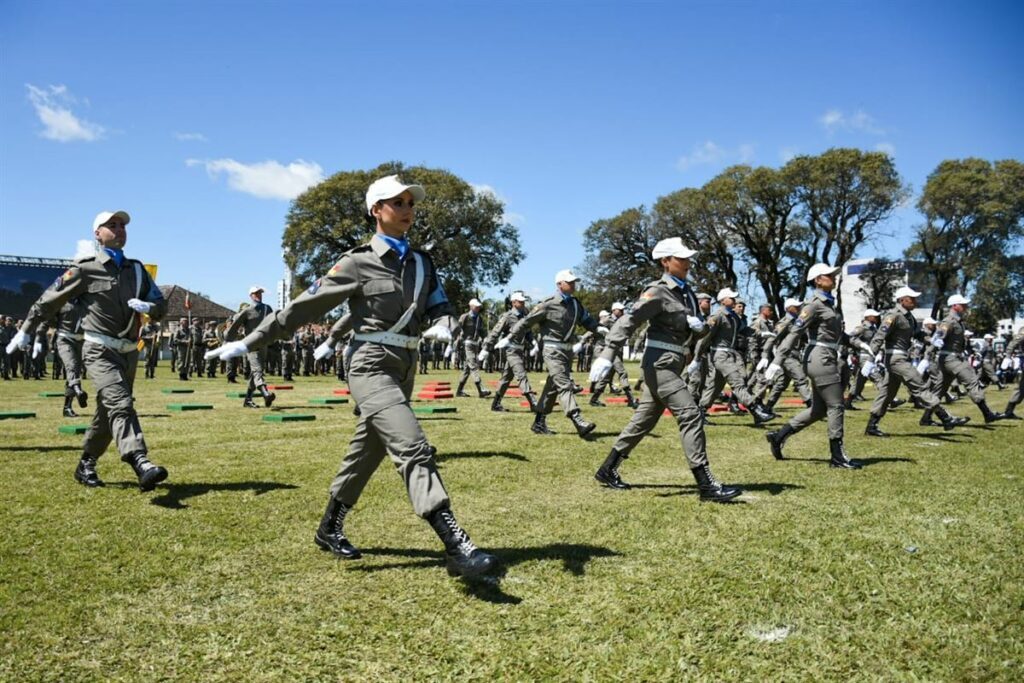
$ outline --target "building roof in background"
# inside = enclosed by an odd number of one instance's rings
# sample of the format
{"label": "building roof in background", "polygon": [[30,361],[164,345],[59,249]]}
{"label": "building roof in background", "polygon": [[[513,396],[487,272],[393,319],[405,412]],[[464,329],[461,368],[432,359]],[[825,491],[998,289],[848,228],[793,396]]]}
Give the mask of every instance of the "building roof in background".
{"label": "building roof in background", "polygon": [[174,320],[184,317],[188,317],[189,311],[184,307],[186,294],[188,294],[192,308],[190,312],[193,318],[201,318],[222,320],[233,315],[235,311],[214,302],[202,295],[177,285],[160,285],[159,289],[168,303],[168,309],[165,319]]}

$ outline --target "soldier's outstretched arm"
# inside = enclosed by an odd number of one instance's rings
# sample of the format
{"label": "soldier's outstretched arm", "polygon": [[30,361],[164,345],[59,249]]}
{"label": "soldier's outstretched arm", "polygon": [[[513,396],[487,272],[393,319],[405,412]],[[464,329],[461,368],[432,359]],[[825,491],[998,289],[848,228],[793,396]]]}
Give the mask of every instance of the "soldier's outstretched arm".
{"label": "soldier's outstretched arm", "polygon": [[527,315],[522,318],[516,323],[511,328],[506,336],[516,336],[521,332],[532,327],[545,317],[547,312],[547,307],[544,301],[534,306]]}
{"label": "soldier's outstretched arm", "polygon": [[31,335],[42,322],[56,318],[62,306],[68,301],[78,296],[86,291],[86,279],[81,269],[77,265],[73,265],[64,273],[48,288],[44,292],[32,306],[20,330],[25,333]]}

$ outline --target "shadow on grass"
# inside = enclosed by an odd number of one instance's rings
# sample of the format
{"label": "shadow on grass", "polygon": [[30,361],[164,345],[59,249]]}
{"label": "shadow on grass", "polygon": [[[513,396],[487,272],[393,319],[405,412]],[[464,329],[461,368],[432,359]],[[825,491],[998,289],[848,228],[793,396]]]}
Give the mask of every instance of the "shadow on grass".
{"label": "shadow on grass", "polygon": [[166,418],[172,417],[167,413],[154,413],[152,414],[138,414],[139,418],[151,419]]}
{"label": "shadow on grass", "polygon": [[[749,492],[765,492],[772,496],[778,495],[788,490],[795,489],[804,489],[805,487],[800,485],[776,482],[741,483],[724,482],[730,486],[734,486],[742,489],[744,493]],[[669,497],[687,495],[697,495],[699,491],[698,487],[694,484],[676,486],[677,491],[666,493],[659,493],[656,497]],[[737,503],[741,503],[744,501],[730,501]],[[639,488],[639,486],[634,485],[634,488]],[[666,487],[664,484],[659,486]]]}
{"label": "shadow on grass", "polygon": [[[860,462],[866,467],[876,464],[888,462],[903,462],[916,464],[916,460],[912,458],[898,457],[886,457],[882,456],[876,457],[862,457],[855,454],[849,454],[850,459]],[[786,456],[783,461],[804,462],[818,462],[826,464],[830,463],[830,458],[826,457],[822,457],[816,458],[812,457],[808,458],[799,458]]]}
{"label": "shadow on grass", "polygon": [[510,459],[522,462],[529,462],[528,458],[520,454],[506,451],[468,451],[465,452],[438,453],[436,457],[438,462],[443,462],[450,459],[473,458],[495,458],[497,457]]}
{"label": "shadow on grass", "polygon": [[[522,602],[522,598],[504,592],[501,587],[501,580],[510,568],[525,562],[536,561],[560,561],[563,570],[577,576],[584,576],[587,563],[597,557],[616,557],[620,554],[605,547],[589,545],[556,543],[537,547],[487,548],[501,563],[500,569],[493,575],[462,580],[462,588],[466,594],[484,601],[500,604],[518,604]],[[351,571],[373,572],[392,569],[438,568],[445,566],[443,551],[403,548],[373,548],[362,549],[363,555],[384,556],[393,556],[413,559],[406,562],[390,562],[374,565],[356,565],[349,567]]]}
{"label": "shadow on grass", "polygon": [[[261,495],[275,490],[288,489],[298,489],[296,485],[271,482],[250,481],[243,482],[171,484],[158,487],[160,494],[151,499],[152,504],[171,509],[179,510],[189,508],[183,501],[187,499],[203,495],[212,491],[252,491],[256,495]],[[125,484],[125,487],[135,488],[136,484]]]}
{"label": "shadow on grass", "polygon": [[81,445],[67,445],[65,446],[0,446],[0,451],[7,452],[54,452],[69,451],[80,452],[82,449]]}
{"label": "shadow on grass", "polygon": [[969,434],[959,434],[955,432],[944,432],[889,433],[889,437],[904,438],[920,438],[929,439],[953,443],[965,443],[969,441],[975,440],[976,436]]}

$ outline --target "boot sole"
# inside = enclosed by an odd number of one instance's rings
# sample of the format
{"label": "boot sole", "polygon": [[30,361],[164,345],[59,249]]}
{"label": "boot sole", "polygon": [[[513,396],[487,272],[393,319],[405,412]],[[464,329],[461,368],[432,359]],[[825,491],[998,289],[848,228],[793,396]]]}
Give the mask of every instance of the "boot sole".
{"label": "boot sole", "polygon": [[99,480],[91,482],[81,477],[75,472],[74,478],[76,481],[84,486],[91,488],[104,487],[105,483]]}
{"label": "boot sole", "polygon": [[139,483],[140,490],[143,492],[147,492],[151,491],[161,482],[167,479],[168,475],[167,470],[159,466],[152,476],[144,477]]}
{"label": "boot sole", "polygon": [[456,577],[471,578],[487,574],[498,567],[498,562],[495,560],[487,563],[477,569],[471,569],[461,570],[450,561],[446,562],[446,568],[447,572],[450,577]]}
{"label": "boot sole", "polygon": [[605,487],[615,490],[628,490],[632,487],[624,482],[615,483],[610,480],[603,477],[600,472],[594,474],[595,480]]}
{"label": "boot sole", "polygon": [[362,556],[359,550],[353,547],[353,552],[349,553],[339,552],[335,551],[327,542],[322,540],[318,535],[314,535],[314,543],[323,551],[331,553],[337,557],[347,560],[351,560],[360,559]]}
{"label": "boot sole", "polygon": [[713,497],[705,497],[701,496],[700,499],[701,502],[723,503],[731,501],[736,498],[742,495],[743,491],[736,491],[735,493],[728,495],[719,496]]}

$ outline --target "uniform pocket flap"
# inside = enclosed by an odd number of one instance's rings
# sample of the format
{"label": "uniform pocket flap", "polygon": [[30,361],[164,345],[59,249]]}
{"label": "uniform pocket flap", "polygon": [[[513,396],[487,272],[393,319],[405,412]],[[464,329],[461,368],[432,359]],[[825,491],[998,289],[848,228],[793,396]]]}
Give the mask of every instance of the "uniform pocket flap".
{"label": "uniform pocket flap", "polygon": [[373,295],[394,292],[396,288],[395,282],[391,279],[374,279],[363,284],[362,289],[364,295]]}

